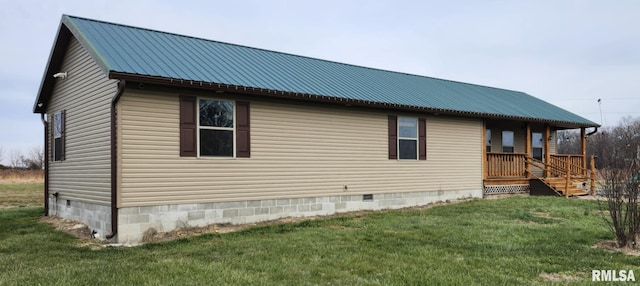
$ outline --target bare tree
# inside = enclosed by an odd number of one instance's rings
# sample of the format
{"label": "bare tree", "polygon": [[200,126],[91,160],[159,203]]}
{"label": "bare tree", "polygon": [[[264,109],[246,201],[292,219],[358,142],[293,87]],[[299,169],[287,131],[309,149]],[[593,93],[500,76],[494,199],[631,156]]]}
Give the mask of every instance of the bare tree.
{"label": "bare tree", "polygon": [[23,167],[34,170],[40,170],[44,168],[44,149],[41,147],[36,146],[36,147],[31,148],[28,153],[27,157],[23,157],[23,164],[22,162]]}
{"label": "bare tree", "polygon": [[12,168],[23,168],[24,157],[20,152],[16,150],[12,150],[10,153],[9,162],[9,166]]}
{"label": "bare tree", "polygon": [[557,132],[557,152],[560,154],[580,154],[580,145],[581,143],[580,132],[573,130],[561,130]]}
{"label": "bare tree", "polygon": [[1,145],[0,148],[0,165],[2,165],[3,157],[4,150],[3,149]]}
{"label": "bare tree", "polygon": [[599,138],[598,142],[601,146],[599,158],[602,167],[599,172],[601,176],[601,193],[606,199],[606,203],[600,203],[600,208],[608,213],[603,218],[616,238],[617,243],[619,247],[637,247],[637,242],[640,231],[640,214],[638,198],[640,194],[639,184],[640,180],[640,120],[630,121],[624,122]]}

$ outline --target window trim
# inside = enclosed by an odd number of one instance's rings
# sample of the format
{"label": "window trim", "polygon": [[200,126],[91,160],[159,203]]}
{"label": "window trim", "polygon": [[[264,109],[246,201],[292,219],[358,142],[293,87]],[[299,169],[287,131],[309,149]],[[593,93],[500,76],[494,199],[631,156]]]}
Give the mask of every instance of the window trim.
{"label": "window trim", "polygon": [[[396,142],[397,146],[397,160],[419,161],[420,156],[420,150],[419,141],[420,137],[419,128],[420,125],[419,118],[415,117],[403,116],[398,116],[397,119],[396,129],[397,138]],[[416,134],[415,138],[405,137],[400,136],[400,122],[402,118],[415,120],[416,126],[415,130]],[[413,158],[401,158],[400,140],[414,140],[416,149],[415,159]]]}
{"label": "window trim", "polygon": [[[209,97],[202,97],[198,96],[196,102],[196,156],[197,158],[214,159],[236,159],[236,144],[237,112],[236,110],[237,104],[236,100],[225,99],[221,98]],[[233,127],[225,127],[203,126],[200,125],[200,101],[202,100],[224,101],[233,103]],[[200,139],[200,129],[211,130],[215,130],[232,131],[232,156],[201,156]]]}
{"label": "window trim", "polygon": [[[502,134],[502,152],[505,153],[515,153],[515,132],[511,130],[503,130],[501,136]],[[512,145],[505,145],[505,139],[504,141],[505,136],[505,132],[510,132],[511,134],[512,140]],[[506,152],[504,147],[509,147],[513,149],[509,152]]]}
{"label": "window trim", "polygon": [[486,152],[490,153],[492,149],[492,133],[491,129],[485,129],[485,152]]}
{"label": "window trim", "polygon": [[[541,161],[544,160],[544,134],[540,132],[532,132],[531,140],[532,138],[531,147],[531,156],[536,159],[541,160]],[[539,134],[540,136],[540,146],[538,147],[535,146],[534,141],[534,134]],[[537,150],[535,149],[540,149],[540,157],[539,159],[534,156],[534,150]]]}
{"label": "window trim", "polygon": [[[66,135],[66,110],[63,110],[53,113],[51,120],[51,162],[60,162],[65,161]],[[60,152],[56,152],[56,139],[60,139]],[[58,138],[56,135],[56,124],[60,124],[60,135]]]}

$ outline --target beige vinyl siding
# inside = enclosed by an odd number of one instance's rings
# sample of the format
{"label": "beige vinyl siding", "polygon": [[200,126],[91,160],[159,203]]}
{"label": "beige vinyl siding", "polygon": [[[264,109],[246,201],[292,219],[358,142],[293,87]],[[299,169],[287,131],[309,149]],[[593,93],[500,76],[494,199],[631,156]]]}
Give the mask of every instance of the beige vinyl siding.
{"label": "beige vinyl siding", "polygon": [[[514,131],[514,153],[525,153],[526,129],[523,128],[524,124],[520,123],[491,121],[487,123],[486,128],[491,130],[492,152],[498,153],[502,153],[502,131]],[[557,133],[554,129],[551,133],[551,139],[549,143],[549,147],[551,154],[556,154],[557,150]],[[534,124],[531,128],[531,133],[542,133],[544,137],[544,128],[542,124]]]}
{"label": "beige vinyl siding", "polygon": [[[110,200],[110,99],[115,95],[117,87],[114,80],[108,80],[106,76],[76,39],[72,37],[60,71],[69,73],[67,79],[57,78],[50,104],[47,108],[47,114],[50,119],[56,113],[66,109],[65,139],[65,161],[49,161],[49,183],[50,193],[59,193],[58,199],[83,201],[92,203],[108,205]],[[48,146],[51,155],[51,139],[49,135]]]}
{"label": "beige vinyl siding", "polygon": [[549,142],[550,155],[551,154],[557,154],[557,134],[558,134],[556,130],[552,130],[551,133],[551,139]]}
{"label": "beige vinyl siding", "polygon": [[255,199],[286,198],[405,192],[416,191],[477,190],[482,188],[481,158],[482,120],[427,116],[427,161],[401,161],[388,159],[387,113],[379,111],[366,111],[343,107],[330,107],[307,104],[277,103],[253,99],[250,104],[251,123],[251,158],[195,158],[179,157],[179,104],[177,95],[127,90],[121,99],[121,178],[120,207],[179,203],[251,200]]}

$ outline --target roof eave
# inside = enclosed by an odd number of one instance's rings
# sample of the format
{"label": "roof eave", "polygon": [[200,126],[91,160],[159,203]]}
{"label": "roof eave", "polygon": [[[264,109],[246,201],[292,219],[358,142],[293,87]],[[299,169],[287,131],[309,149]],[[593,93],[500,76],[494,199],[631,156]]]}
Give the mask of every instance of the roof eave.
{"label": "roof eave", "polygon": [[112,71],[108,73],[110,79],[121,79],[129,81],[170,86],[233,92],[283,98],[292,98],[300,100],[329,103],[344,105],[357,106],[397,110],[423,112],[440,115],[450,115],[466,117],[517,120],[521,121],[546,123],[565,128],[598,127],[601,125],[588,124],[581,122],[572,122],[534,118],[476,112],[413,106],[390,103],[370,101],[343,98],[332,96],[274,90],[209,82],[180,79],[127,73]]}
{"label": "roof eave", "polygon": [[33,113],[45,113],[55,85],[55,78],[52,76],[59,71],[63,63],[67,48],[72,37],[77,38],[81,45],[90,55],[94,59],[98,65],[106,74],[109,69],[105,61],[96,51],[78,29],[67,15],[63,15],[61,19],[55,41],[51,50],[38,93],[33,109]]}
{"label": "roof eave", "polygon": [[68,28],[64,24],[61,20],[54,43],[51,49],[41,82],[35,103],[33,107],[33,113],[45,113],[52,92],[55,85],[55,79],[52,75],[57,72],[60,68],[64,59],[65,51],[68,45],[72,35]]}

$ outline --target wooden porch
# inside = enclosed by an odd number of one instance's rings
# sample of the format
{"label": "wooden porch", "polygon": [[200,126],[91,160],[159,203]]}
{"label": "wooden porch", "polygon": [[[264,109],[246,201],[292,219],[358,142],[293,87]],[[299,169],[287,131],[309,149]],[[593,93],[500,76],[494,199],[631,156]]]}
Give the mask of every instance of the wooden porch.
{"label": "wooden porch", "polygon": [[[546,162],[532,157],[525,153],[486,153],[485,177],[484,182],[485,187],[490,186],[502,186],[503,190],[507,186],[518,186],[529,185],[531,194],[544,194],[544,189],[547,189],[549,193],[567,197],[591,194],[595,193],[595,171],[593,157],[589,169],[586,165],[585,156],[579,155],[549,154]],[[517,187],[511,187],[516,191]]]}
{"label": "wooden porch", "polygon": [[[498,193],[528,192],[532,195],[557,195],[566,197],[591,194],[595,193],[595,172],[593,156],[589,167],[587,167],[586,147],[586,127],[580,127],[581,139],[581,154],[552,154],[556,152],[555,139],[557,129],[548,124],[543,125],[526,122],[514,125],[514,122],[508,122],[484,121],[484,140],[486,144],[483,161],[485,194]],[[493,136],[487,134],[488,129],[502,131],[502,144],[490,141]],[[493,145],[501,146],[501,152],[491,152]],[[510,140],[505,140],[505,132],[510,132]],[[537,158],[533,158],[535,149]],[[536,134],[536,140],[532,140]],[[517,132],[518,136],[514,136]]]}

